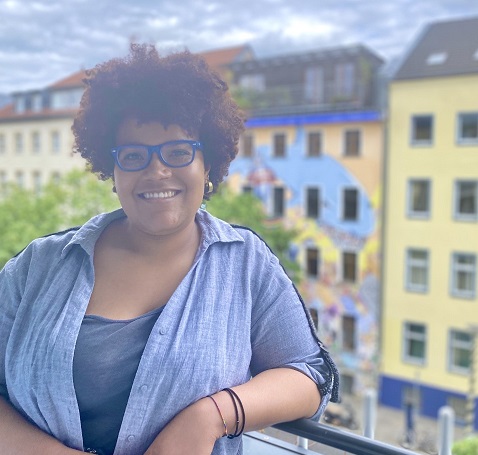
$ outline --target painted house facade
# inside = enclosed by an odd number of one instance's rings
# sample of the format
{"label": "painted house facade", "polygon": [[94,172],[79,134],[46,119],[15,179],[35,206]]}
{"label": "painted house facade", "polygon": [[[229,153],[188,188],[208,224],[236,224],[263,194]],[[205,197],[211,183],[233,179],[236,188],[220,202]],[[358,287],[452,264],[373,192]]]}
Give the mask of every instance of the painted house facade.
{"label": "painted house facade", "polygon": [[239,157],[232,163],[228,179],[229,185],[238,191],[251,191],[262,200],[270,217],[298,230],[299,235],[289,254],[301,263],[303,277],[299,289],[314,319],[321,337],[332,352],[342,374],[342,388],[344,393],[357,393],[376,380],[378,320],[381,188],[381,175],[383,140],[383,121],[378,99],[378,75],[383,62],[378,56],[363,46],[351,46],[293,55],[286,55],[231,65],[234,76],[234,89],[248,113],[247,128],[241,140]]}
{"label": "painted house facade", "polygon": [[470,420],[477,429],[477,416],[467,415],[467,407],[476,402],[472,384],[473,350],[473,329],[478,324],[478,18],[431,23],[413,43],[389,85],[389,123],[385,197],[383,295],[381,384],[380,402],[396,408],[412,406],[419,414],[436,418],[440,407],[446,405],[454,407],[458,422]]}

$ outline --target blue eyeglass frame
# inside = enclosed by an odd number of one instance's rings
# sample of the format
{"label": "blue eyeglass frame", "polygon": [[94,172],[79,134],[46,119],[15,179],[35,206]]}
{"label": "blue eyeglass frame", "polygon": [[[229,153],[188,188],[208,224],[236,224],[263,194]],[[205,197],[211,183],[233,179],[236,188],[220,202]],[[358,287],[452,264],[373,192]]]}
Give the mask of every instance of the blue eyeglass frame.
{"label": "blue eyeglass frame", "polygon": [[[110,153],[114,156],[115,163],[122,171],[129,172],[136,172],[147,168],[151,162],[153,154],[156,153],[162,163],[168,167],[173,168],[179,168],[189,166],[194,161],[196,152],[198,150],[202,151],[202,145],[199,141],[187,140],[175,140],[173,141],[169,141],[156,145],[150,146],[142,144],[127,144],[113,148]],[[162,155],[161,149],[166,145],[170,145],[172,144],[190,144],[192,147],[192,159],[186,164],[184,164],[173,166],[166,162]],[[120,163],[118,156],[122,149],[130,146],[142,147],[146,149],[148,154],[148,158],[144,166],[136,169],[128,169],[123,167]]]}

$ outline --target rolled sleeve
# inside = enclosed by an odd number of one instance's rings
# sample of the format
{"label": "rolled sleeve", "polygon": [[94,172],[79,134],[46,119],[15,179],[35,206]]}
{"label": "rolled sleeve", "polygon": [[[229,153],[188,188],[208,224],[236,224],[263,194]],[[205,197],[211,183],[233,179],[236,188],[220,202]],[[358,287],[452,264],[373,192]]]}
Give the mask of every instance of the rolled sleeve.
{"label": "rolled sleeve", "polygon": [[338,401],[338,373],[334,363],[317,336],[308,312],[298,292],[278,263],[273,260],[268,274],[269,278],[263,286],[259,297],[258,308],[254,315],[251,333],[252,351],[251,373],[255,375],[267,369],[282,367],[292,368],[305,374],[316,383],[321,394],[322,400],[318,409],[312,418],[317,421],[322,414],[329,400]]}

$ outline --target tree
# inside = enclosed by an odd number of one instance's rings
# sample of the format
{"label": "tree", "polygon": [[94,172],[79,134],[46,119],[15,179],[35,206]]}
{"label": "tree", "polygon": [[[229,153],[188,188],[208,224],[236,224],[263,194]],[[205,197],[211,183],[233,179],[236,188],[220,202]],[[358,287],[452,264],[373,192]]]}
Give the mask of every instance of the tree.
{"label": "tree", "polygon": [[118,199],[111,193],[111,188],[104,182],[100,182],[93,174],[79,170],[74,170],[58,183],[51,182],[39,193],[13,185],[4,188],[0,197],[0,266],[4,265],[8,260],[20,251],[34,239],[73,226],[80,225],[96,214],[119,207]]}
{"label": "tree", "polygon": [[290,258],[290,247],[298,233],[294,230],[288,229],[280,222],[268,220],[262,204],[260,200],[251,194],[247,193],[241,194],[235,194],[226,187],[222,187],[219,192],[212,197],[207,203],[207,210],[212,214],[232,224],[238,224],[249,228],[256,232],[268,245],[278,258],[288,274],[296,283],[300,281],[300,268],[297,262]]}
{"label": "tree", "polygon": [[478,437],[470,437],[459,441],[454,444],[452,448],[452,455],[474,455],[478,454]]}

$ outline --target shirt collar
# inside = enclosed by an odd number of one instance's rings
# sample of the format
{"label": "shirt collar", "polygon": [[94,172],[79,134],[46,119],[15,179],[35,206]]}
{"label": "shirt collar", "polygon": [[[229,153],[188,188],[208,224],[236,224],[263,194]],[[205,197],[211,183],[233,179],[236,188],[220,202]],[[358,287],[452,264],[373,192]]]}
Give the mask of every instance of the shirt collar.
{"label": "shirt collar", "polygon": [[[95,216],[78,229],[71,239],[63,249],[61,257],[64,258],[72,247],[76,244],[80,245],[88,255],[93,256],[95,244],[103,231],[109,224],[115,220],[127,216],[121,208],[112,212],[102,214]],[[204,210],[200,209],[196,214],[196,219],[200,225],[202,231],[203,241],[203,249],[205,250],[210,245],[217,242],[222,242],[226,243],[239,241],[240,242],[244,241],[243,237],[238,232],[238,231],[229,224],[215,217]]]}

